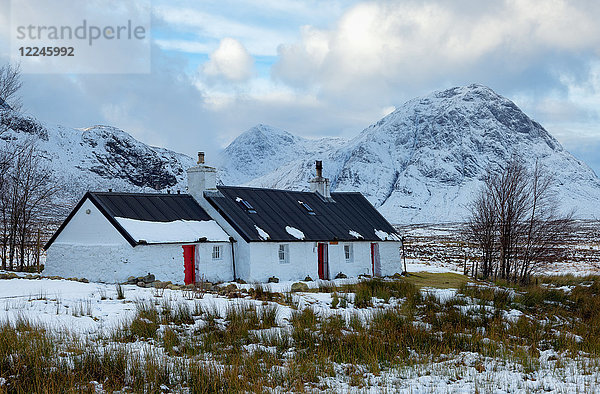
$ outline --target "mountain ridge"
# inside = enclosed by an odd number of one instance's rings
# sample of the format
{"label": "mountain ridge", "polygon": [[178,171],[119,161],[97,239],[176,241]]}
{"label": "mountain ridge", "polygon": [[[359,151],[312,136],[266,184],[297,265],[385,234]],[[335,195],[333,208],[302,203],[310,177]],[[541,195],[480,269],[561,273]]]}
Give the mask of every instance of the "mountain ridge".
{"label": "mountain ridge", "polygon": [[[355,137],[342,142],[333,150],[305,151],[302,157],[288,155],[284,161],[278,162],[276,154],[269,166],[278,168],[273,171],[262,171],[255,169],[252,177],[238,176],[238,180],[247,185],[288,189],[307,189],[314,161],[320,158],[324,163],[324,174],[332,179],[332,189],[336,191],[360,191],[389,219],[396,223],[459,221],[466,217],[466,207],[481,184],[488,166],[497,167],[514,155],[519,155],[531,166],[537,159],[555,174],[558,183],[557,192],[565,210],[578,205],[580,215],[587,217],[600,217],[600,211],[593,207],[600,196],[600,181],[592,169],[569,153],[537,122],[527,116],[513,102],[482,85],[474,84],[439,91],[409,100],[394,111],[366,128]],[[243,155],[244,148],[235,139],[225,150]],[[251,160],[246,167],[252,167],[260,163]],[[286,147],[293,151],[297,147]]]}
{"label": "mountain ridge", "polygon": [[[467,206],[480,186],[488,167],[498,167],[513,155],[520,155],[530,167],[537,159],[556,177],[556,192],[565,210],[577,207],[581,217],[600,218],[600,180],[586,164],[572,156],[543,126],[523,113],[513,102],[482,85],[473,84],[434,92],[409,100],[381,119],[364,129],[353,138],[327,138],[310,139],[264,124],[259,124],[243,132],[213,160],[209,157],[208,163],[217,165],[219,182],[224,184],[299,190],[308,190],[308,180],[314,176],[314,160],[323,160],[324,176],[331,178],[332,191],[357,191],[363,193],[389,221],[398,224],[464,221]],[[139,192],[174,190],[185,191],[187,186],[185,170],[196,163],[191,157],[163,148],[146,145],[119,128],[100,125],[79,129],[47,124],[9,109],[0,110],[0,125],[8,129],[0,138],[0,144],[35,138],[59,181],[66,186],[65,199],[72,202],[89,190],[107,190]]]}
{"label": "mountain ridge", "polygon": [[21,114],[11,110],[2,110],[0,114],[0,123],[7,129],[0,137],[0,142],[4,144],[34,140],[43,157],[44,163],[52,169],[56,182],[64,186],[63,199],[67,205],[78,199],[88,190],[107,190],[139,192],[185,189],[187,184],[185,169],[194,165],[194,161],[188,156],[162,148],[152,147],[140,142],[124,131],[112,126],[98,125],[86,128],[77,129],[41,122],[31,116]]}

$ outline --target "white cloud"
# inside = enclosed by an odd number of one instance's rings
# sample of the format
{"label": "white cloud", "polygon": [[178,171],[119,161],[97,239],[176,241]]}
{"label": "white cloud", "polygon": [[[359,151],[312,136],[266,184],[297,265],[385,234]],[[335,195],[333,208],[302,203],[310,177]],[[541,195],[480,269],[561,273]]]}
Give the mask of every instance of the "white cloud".
{"label": "white cloud", "polygon": [[[114,75],[62,76],[26,75],[23,102],[34,114],[53,122],[80,127],[107,122],[128,131],[145,141],[193,154],[199,147],[188,142],[202,136],[202,148],[213,154],[224,144],[256,123],[267,123],[309,137],[329,135],[353,136],[406,100],[439,89],[476,82],[483,83],[512,99],[568,146],[599,146],[600,134],[597,125],[600,118],[600,66],[586,66],[600,60],[600,2],[589,0],[500,0],[492,2],[477,0],[431,0],[373,1],[350,5],[345,1],[325,2],[319,1],[269,0],[270,5],[225,0],[201,2],[190,0],[155,0],[153,31],[154,40],[152,74],[145,76]],[[0,54],[8,56],[8,26],[3,24],[7,19],[0,0]],[[208,63],[199,66],[196,54],[212,54]],[[268,76],[272,55],[278,55],[277,63]],[[236,43],[224,49],[225,37],[230,37]]]}
{"label": "white cloud", "polygon": [[600,25],[596,23],[600,15],[600,5],[596,3],[553,0],[542,2],[531,0],[508,0],[482,5],[480,1],[465,0],[457,2],[414,1],[361,3],[347,10],[332,29],[318,29],[308,26],[303,28],[302,38],[298,42],[279,46],[279,59],[273,70],[273,76],[294,86],[303,87],[310,84],[318,87],[322,94],[345,97],[349,92],[360,92],[364,102],[370,102],[373,97],[389,98],[391,89],[438,86],[446,81],[459,80],[497,73],[518,74],[533,64],[542,64],[547,55],[559,53],[575,55],[583,51],[595,51],[600,45]]}
{"label": "white cloud", "polygon": [[210,52],[212,46],[208,44],[195,41],[178,40],[168,39],[159,39],[154,41],[154,43],[164,50],[174,50],[182,52],[190,53],[205,54]]}
{"label": "white cloud", "polygon": [[266,27],[260,26],[211,13],[205,12],[190,8],[170,6],[158,6],[153,9],[154,15],[160,18],[170,26],[185,32],[189,32],[195,35],[200,39],[207,38],[219,40],[225,37],[232,37],[247,43],[250,52],[255,55],[264,55],[271,56],[276,54],[276,46],[287,39],[293,38],[286,35],[286,32]]}
{"label": "white cloud", "polygon": [[237,40],[230,38],[224,38],[217,49],[209,55],[209,61],[205,63],[202,67],[204,74],[209,77],[218,79],[223,78],[231,82],[241,82],[249,79],[253,74],[254,61],[252,57],[243,45]]}

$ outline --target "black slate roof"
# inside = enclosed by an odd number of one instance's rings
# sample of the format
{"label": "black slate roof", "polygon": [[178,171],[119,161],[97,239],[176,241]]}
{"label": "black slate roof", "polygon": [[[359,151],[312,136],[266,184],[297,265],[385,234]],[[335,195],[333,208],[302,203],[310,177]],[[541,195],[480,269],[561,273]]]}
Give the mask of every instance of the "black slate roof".
{"label": "black slate roof", "polygon": [[[265,231],[269,236],[271,241],[300,241],[286,231],[286,225],[304,232],[306,241],[357,241],[356,237],[349,234],[351,230],[357,232],[367,241],[382,241],[374,232],[379,230],[392,234],[397,234],[394,228],[369,202],[362,194],[350,192],[331,193],[331,200],[326,200],[316,193],[284,190],[226,186],[218,186],[219,193],[206,193],[205,197],[240,235],[247,241],[262,241],[255,226]],[[256,213],[250,213],[239,200],[248,201]],[[311,214],[299,201],[309,204],[315,214]]]}
{"label": "black slate roof", "polygon": [[134,193],[102,192],[87,192],[44,247],[45,250],[50,246],[86,200],[89,199],[132,246],[138,245],[138,241],[132,238],[130,234],[119,224],[115,217],[119,217],[145,221],[166,222],[181,220],[207,221],[212,219],[191,195],[185,194]]}
{"label": "black slate roof", "polygon": [[92,200],[98,202],[107,213],[113,217],[121,217],[147,221],[168,222],[178,220],[188,220],[207,221],[212,219],[200,206],[191,195],[185,194],[132,193],[90,192],[89,195]]}

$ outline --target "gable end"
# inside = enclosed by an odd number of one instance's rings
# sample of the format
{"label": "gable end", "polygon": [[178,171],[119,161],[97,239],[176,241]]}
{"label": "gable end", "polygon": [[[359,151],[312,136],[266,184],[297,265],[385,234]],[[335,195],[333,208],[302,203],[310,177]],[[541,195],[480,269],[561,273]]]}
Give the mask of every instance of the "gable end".
{"label": "gable end", "polygon": [[96,199],[92,193],[87,192],[82,198],[53,235],[48,242],[44,245],[43,249],[47,250],[52,244],[80,209],[87,199],[102,213],[102,214],[111,224],[127,241],[133,248],[138,244],[124,228],[109,214],[101,202]]}

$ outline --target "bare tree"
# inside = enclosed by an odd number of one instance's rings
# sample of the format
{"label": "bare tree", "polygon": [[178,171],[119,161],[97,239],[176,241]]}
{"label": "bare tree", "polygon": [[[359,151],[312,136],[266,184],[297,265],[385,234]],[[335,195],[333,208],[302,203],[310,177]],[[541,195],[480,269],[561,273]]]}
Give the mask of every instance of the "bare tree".
{"label": "bare tree", "polygon": [[522,232],[522,226],[527,213],[529,197],[527,171],[522,161],[513,157],[507,164],[499,176],[489,175],[486,180],[486,186],[497,216],[499,256],[499,266],[494,276],[498,276],[503,279],[510,279],[510,275],[514,268],[514,261]]}
{"label": "bare tree", "polygon": [[566,249],[559,244],[566,241],[566,236],[576,231],[573,211],[562,216],[558,211],[558,204],[552,187],[554,180],[536,160],[534,169],[529,176],[529,185],[530,203],[528,217],[524,225],[522,249],[520,256],[520,271],[515,273],[521,281],[526,281],[532,273],[544,264],[555,262],[565,257]]}
{"label": "bare tree", "polygon": [[19,92],[22,86],[21,74],[21,70],[19,65],[4,64],[6,65],[0,66],[0,105],[3,101],[10,106],[13,110],[19,110],[21,107],[21,97],[19,96]]}
{"label": "bare tree", "polygon": [[469,232],[481,252],[481,266],[477,273],[486,278],[493,276],[515,282],[527,282],[532,274],[540,265],[561,259],[563,249],[559,245],[574,228],[573,214],[563,215],[559,213],[557,202],[554,198],[552,177],[536,162],[534,169],[530,172],[522,161],[513,157],[500,171],[489,170],[483,187],[470,207]]}
{"label": "bare tree", "polygon": [[[4,116],[9,116],[2,108],[2,104],[5,103],[10,106],[13,110],[20,108],[20,97],[18,93],[22,86],[21,77],[20,66],[14,66],[10,64],[6,64],[0,67],[0,138],[8,129],[4,120]],[[0,147],[0,189],[5,179],[11,157],[11,150],[7,143]]]}
{"label": "bare tree", "polygon": [[14,269],[16,263],[19,269],[23,270],[31,250],[36,241],[37,230],[44,224],[48,211],[52,210],[54,196],[58,190],[58,186],[53,180],[51,169],[47,167],[40,151],[33,141],[27,141],[13,147],[9,170],[0,195],[0,205],[2,261],[3,268]]}
{"label": "bare tree", "polygon": [[484,188],[479,193],[470,208],[472,214],[467,226],[467,234],[476,246],[481,252],[481,257],[479,267],[475,266],[473,270],[473,275],[477,275],[478,271],[484,280],[488,278],[493,274],[493,262],[496,252],[496,230],[496,220],[497,220],[495,208],[490,197]]}

